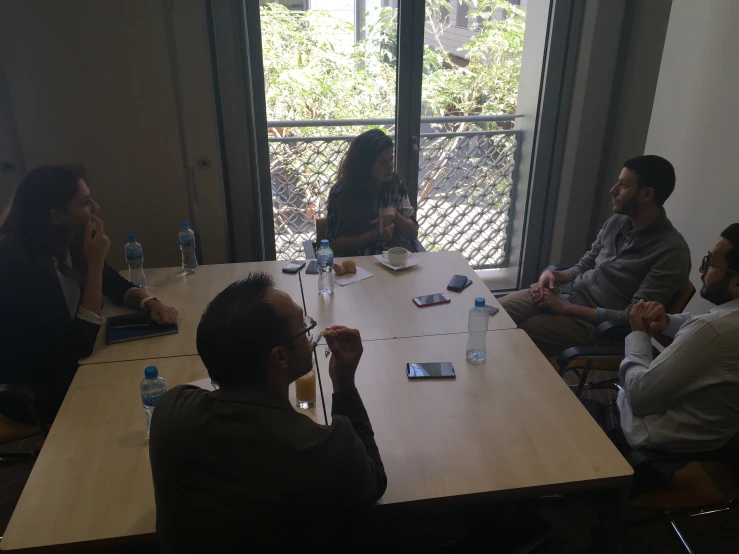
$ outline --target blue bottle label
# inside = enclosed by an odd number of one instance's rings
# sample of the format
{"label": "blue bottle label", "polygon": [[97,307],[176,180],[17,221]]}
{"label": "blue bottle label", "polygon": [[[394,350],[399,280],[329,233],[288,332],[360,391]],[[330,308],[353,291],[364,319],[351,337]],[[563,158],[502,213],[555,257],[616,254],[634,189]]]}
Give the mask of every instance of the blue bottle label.
{"label": "blue bottle label", "polygon": [[184,248],[194,246],[194,240],[190,238],[183,238],[185,239],[180,239],[180,246]]}

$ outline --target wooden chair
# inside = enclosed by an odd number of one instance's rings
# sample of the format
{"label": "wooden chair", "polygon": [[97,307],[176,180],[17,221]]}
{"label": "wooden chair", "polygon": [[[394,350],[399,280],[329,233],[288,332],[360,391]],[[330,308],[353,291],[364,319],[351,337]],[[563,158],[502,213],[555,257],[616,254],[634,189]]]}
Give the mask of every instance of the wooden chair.
{"label": "wooden chair", "polygon": [[[18,399],[23,403],[36,423],[32,424],[17,422],[5,416],[0,413],[0,444],[5,444],[40,434],[47,435],[48,427],[43,421],[34,404],[35,395],[32,390],[26,386],[11,384],[0,384],[0,402],[3,397]],[[28,452],[0,453],[0,464],[3,464],[35,459],[38,455],[38,451]]]}
{"label": "wooden chair", "polygon": [[303,244],[305,254],[307,259],[316,259],[316,253],[321,242],[325,237],[327,218],[316,218],[316,238],[315,242],[309,241],[304,241]]}
{"label": "wooden chair", "polygon": [[[661,463],[684,464],[665,485],[655,490],[634,497],[630,502],[631,507],[655,512],[656,514],[632,520],[626,525],[635,526],[668,518],[677,536],[688,553],[694,552],[679,527],[677,520],[684,517],[707,516],[720,512],[737,509],[737,486],[739,486],[739,434],[722,448],[712,451],[694,454],[680,454],[651,450],[638,450],[629,454],[627,458],[636,473],[647,466]],[[727,486],[720,486],[703,467],[707,463],[725,471]]]}
{"label": "wooden chair", "polygon": [[[556,357],[554,364],[562,377],[569,371],[574,371],[579,380],[574,392],[579,397],[583,390],[602,388],[616,382],[617,378],[586,385],[588,374],[593,369],[609,371],[618,371],[620,363],[625,356],[623,340],[631,331],[629,320],[623,321],[606,321],[597,328],[598,341],[595,346],[569,348]],[[665,308],[668,314],[678,314],[683,312],[685,308],[696,292],[694,285],[689,281],[676,293]],[[656,339],[664,346],[669,345],[672,341],[671,337],[661,336]],[[598,343],[619,343],[615,345],[603,346]],[[660,355],[655,349],[654,355]]]}

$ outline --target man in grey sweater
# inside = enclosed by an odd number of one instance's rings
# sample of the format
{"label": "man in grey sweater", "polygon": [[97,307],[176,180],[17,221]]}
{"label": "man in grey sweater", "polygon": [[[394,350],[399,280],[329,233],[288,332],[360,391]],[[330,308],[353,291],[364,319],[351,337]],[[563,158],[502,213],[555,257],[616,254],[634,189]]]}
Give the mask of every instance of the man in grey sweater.
{"label": "man in grey sweater", "polygon": [[595,327],[604,321],[628,318],[632,307],[641,300],[667,304],[687,281],[690,270],[690,253],[687,243],[667,218],[663,205],[675,188],[675,173],[672,164],[659,156],[647,155],[633,158],[625,162],[617,183],[611,189],[614,214],[604,225],[590,249],[577,264],[565,271],[545,270],[537,283],[529,289],[510,294],[501,299],[502,305],[520,328],[526,331],[542,352],[548,356],[557,355],[566,348],[591,344],[595,341]]}

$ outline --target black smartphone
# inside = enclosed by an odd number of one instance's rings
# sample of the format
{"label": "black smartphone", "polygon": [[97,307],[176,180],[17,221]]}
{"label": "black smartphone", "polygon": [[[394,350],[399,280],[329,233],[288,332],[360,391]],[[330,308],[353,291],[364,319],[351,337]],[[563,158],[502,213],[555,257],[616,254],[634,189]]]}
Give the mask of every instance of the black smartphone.
{"label": "black smartphone", "polygon": [[307,274],[318,274],[318,263],[317,259],[313,259],[309,261],[309,262],[305,272]]}
{"label": "black smartphone", "polygon": [[107,318],[107,328],[117,328],[121,329],[125,328],[142,327],[147,327],[151,325],[152,321],[148,310],[138,312],[119,316],[116,316]]}
{"label": "black smartphone", "polygon": [[452,362],[439,362],[435,363],[407,363],[407,375],[409,379],[440,379],[455,378],[456,374]]}
{"label": "black smartphone", "polygon": [[282,272],[285,273],[294,274],[298,272],[305,264],[305,260],[295,260],[297,261],[292,261],[286,266],[282,268]]}
{"label": "black smartphone", "polygon": [[488,305],[485,306],[485,307],[491,317],[495,315],[499,312],[499,308]]}
{"label": "black smartphone", "polygon": [[454,275],[447,286],[447,290],[456,292],[460,292],[469,285],[472,281],[463,275]]}
{"label": "black smartphone", "polygon": [[419,307],[426,307],[441,304],[448,303],[452,301],[444,294],[440,293],[416,297],[412,298],[415,305]]}

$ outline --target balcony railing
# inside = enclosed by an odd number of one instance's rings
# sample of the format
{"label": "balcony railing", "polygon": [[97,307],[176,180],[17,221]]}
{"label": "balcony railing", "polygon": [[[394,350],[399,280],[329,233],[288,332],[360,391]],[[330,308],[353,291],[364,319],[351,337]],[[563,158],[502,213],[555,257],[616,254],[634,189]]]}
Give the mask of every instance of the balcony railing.
{"label": "balcony railing", "polygon": [[[476,270],[506,266],[509,241],[509,214],[514,202],[513,192],[518,172],[518,158],[519,130],[492,128],[496,123],[511,127],[516,115],[500,116],[446,117],[421,118],[422,130],[434,126],[438,132],[421,132],[419,151],[418,208],[419,240],[428,251],[459,250]],[[315,238],[315,218],[325,217],[329,189],[334,184],[338,165],[355,135],[299,137],[275,136],[269,136],[270,159],[277,259],[303,258],[302,242]],[[346,128],[352,126],[393,126],[394,119],[364,119],[366,120],[268,121],[268,127],[275,130],[296,127]]]}

